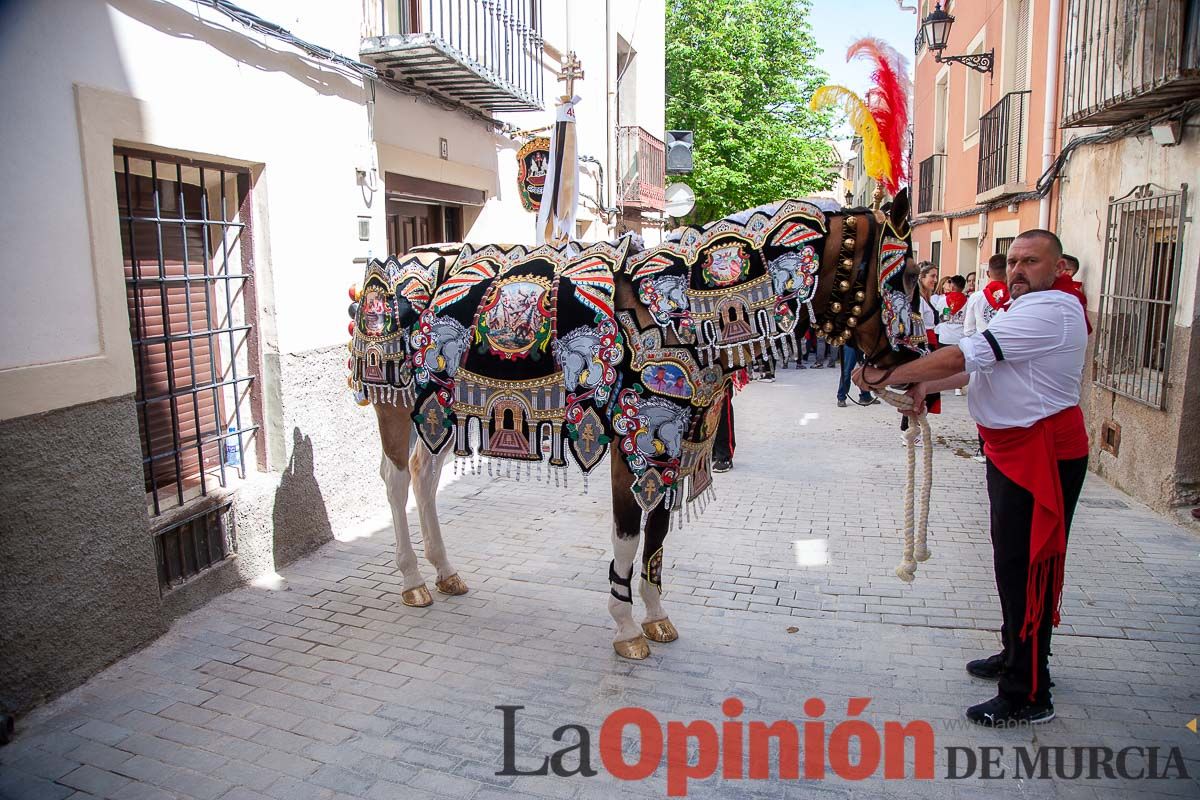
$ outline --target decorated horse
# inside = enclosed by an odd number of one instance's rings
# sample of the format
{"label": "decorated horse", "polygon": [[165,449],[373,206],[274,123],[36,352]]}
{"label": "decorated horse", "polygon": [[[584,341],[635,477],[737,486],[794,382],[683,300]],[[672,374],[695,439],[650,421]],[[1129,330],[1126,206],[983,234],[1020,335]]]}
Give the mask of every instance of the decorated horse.
{"label": "decorated horse", "polygon": [[[924,342],[910,239],[906,190],[882,211],[824,206],[805,200],[787,200],[679,231],[660,246],[639,250],[629,236],[610,242],[557,246],[433,245],[369,264],[352,313],[350,385],[377,413],[383,449],[381,469],[393,515],[403,603],[414,607],[432,604],[411,542],[406,513],[409,486],[414,488],[427,558],[436,571],[435,589],[450,596],[469,591],[447,554],[436,512],[437,474],[452,453],[460,469],[561,479],[573,468],[588,476],[609,452],[613,510],[609,611],[616,624],[613,649],[624,658],[643,659],[650,653],[648,640],[670,643],[679,635],[661,602],[664,542],[670,527],[712,498],[711,452],[723,398],[734,372],[764,358],[781,365],[799,355],[798,338],[811,329],[834,345],[850,342],[867,354],[868,362],[883,369],[919,356]],[[641,624],[634,622],[632,581],[640,543],[640,593],[646,611]]]}

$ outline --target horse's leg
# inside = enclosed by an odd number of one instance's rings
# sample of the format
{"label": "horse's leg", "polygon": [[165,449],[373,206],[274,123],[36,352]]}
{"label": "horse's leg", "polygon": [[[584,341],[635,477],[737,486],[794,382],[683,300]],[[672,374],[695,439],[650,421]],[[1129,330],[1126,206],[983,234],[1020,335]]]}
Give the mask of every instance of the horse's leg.
{"label": "horse's leg", "polygon": [[402,601],[407,606],[422,607],[432,604],[432,598],[422,578],[410,536],[406,510],[410,481],[409,458],[412,435],[411,409],[404,405],[374,404],[379,426],[383,451],[380,473],[385,485],[392,514],[396,546],[396,562],[403,580]]}
{"label": "horse's leg", "polygon": [[420,521],[426,559],[437,569],[436,587],[440,593],[451,595],[465,594],[469,589],[451,565],[447,555],[437,514],[436,499],[439,478],[444,464],[451,451],[449,445],[436,456],[431,453],[419,442],[413,450],[410,461],[418,513]]}
{"label": "horse's leg", "polygon": [[633,569],[640,536],[641,511],[631,491],[633,477],[624,459],[614,448],[611,458],[613,517],[612,543],[614,557],[609,569],[610,589],[608,609],[616,624],[613,646],[619,656],[639,660],[649,657],[649,644],[633,617],[632,596]]}
{"label": "horse's leg", "polygon": [[678,639],[678,632],[662,607],[661,598],[662,594],[661,585],[662,574],[663,544],[669,529],[670,512],[661,506],[648,516],[643,544],[640,595],[647,610],[641,627],[646,637],[656,642],[670,642]]}

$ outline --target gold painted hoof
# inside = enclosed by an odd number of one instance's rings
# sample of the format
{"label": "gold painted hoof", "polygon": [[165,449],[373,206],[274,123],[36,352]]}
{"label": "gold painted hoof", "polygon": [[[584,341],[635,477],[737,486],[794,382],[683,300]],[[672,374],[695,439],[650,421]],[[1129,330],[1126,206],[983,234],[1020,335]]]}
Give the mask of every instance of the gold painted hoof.
{"label": "gold painted hoof", "polygon": [[426,586],[422,585],[402,592],[402,603],[407,606],[414,607],[426,607],[432,605],[433,601],[432,597]]}
{"label": "gold painted hoof", "polygon": [[446,578],[436,581],[436,587],[439,592],[446,595],[454,596],[466,594],[468,592],[468,588],[464,581],[456,573]]}
{"label": "gold painted hoof", "polygon": [[623,641],[618,641],[613,643],[614,650],[621,657],[634,660],[645,660],[650,654],[650,647],[645,637],[641,636],[635,638]]}
{"label": "gold painted hoof", "polygon": [[642,624],[642,628],[647,638],[653,641],[663,643],[673,642],[679,638],[678,631],[669,619],[665,618],[660,620],[644,622]]}

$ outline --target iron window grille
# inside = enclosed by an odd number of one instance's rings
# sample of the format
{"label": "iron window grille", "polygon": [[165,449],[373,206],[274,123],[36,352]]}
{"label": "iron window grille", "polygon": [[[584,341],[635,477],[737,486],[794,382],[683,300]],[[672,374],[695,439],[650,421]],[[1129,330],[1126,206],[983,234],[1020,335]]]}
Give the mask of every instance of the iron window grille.
{"label": "iron window grille", "polygon": [[1025,176],[1025,153],[1028,141],[1028,106],[1030,90],[1009,92],[980,119],[980,135],[977,192],[981,194],[999,187],[1024,184]]}
{"label": "iron window grille", "polygon": [[940,268],[941,259],[942,243],[941,241],[932,241],[930,247],[930,254],[929,261]]}
{"label": "iron window grille", "polygon": [[945,164],[946,158],[944,154],[935,154],[920,162],[918,169],[918,213],[925,213],[942,210],[945,179]]}
{"label": "iron window grille", "polygon": [[154,535],[155,556],[159,581],[160,591],[173,588],[223,561],[234,552],[233,519],[230,503],[202,511]]}
{"label": "iron window grille", "polygon": [[1070,0],[1067,12],[1062,89],[1062,127],[1073,127],[1115,124],[1156,112],[1196,96],[1200,88],[1200,0]]}
{"label": "iron window grille", "polygon": [[245,479],[248,455],[254,455],[261,467],[265,452],[254,446],[262,404],[253,392],[258,352],[254,315],[250,172],[246,169],[116,147],[115,162],[118,209],[137,384],[135,402],[139,424],[146,491],[154,515],[209,493],[215,484],[225,488],[233,475]]}
{"label": "iron window grille", "polygon": [[1014,241],[1016,237],[999,237],[995,239],[995,253],[1003,255],[1007,253],[1011,245]]}
{"label": "iron window grille", "polygon": [[1165,392],[1168,384],[1175,308],[1178,292],[1188,184],[1174,191],[1146,183],[1118,199],[1110,197],[1099,308],[1099,327],[1093,365],[1095,384],[1155,408],[1165,408]]}
{"label": "iron window grille", "polygon": [[386,79],[410,83],[479,108],[494,111],[529,111],[542,109],[544,89],[542,20],[542,0],[364,0],[364,32],[368,34],[362,41],[359,56],[382,71]]}

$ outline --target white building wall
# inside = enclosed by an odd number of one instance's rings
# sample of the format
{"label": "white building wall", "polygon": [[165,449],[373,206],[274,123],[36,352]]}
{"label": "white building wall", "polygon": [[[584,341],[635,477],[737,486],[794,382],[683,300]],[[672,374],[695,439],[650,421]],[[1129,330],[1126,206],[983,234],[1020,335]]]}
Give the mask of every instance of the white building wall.
{"label": "white building wall", "polygon": [[[1177,192],[1181,183],[1188,183],[1188,214],[1194,218],[1185,228],[1175,319],[1175,326],[1190,328],[1196,314],[1197,278],[1200,271],[1200,241],[1195,220],[1196,195],[1200,187],[1200,138],[1189,128],[1180,145],[1164,147],[1155,143],[1149,135],[1124,138],[1105,146],[1086,146],[1076,151],[1065,171],[1060,190],[1058,232],[1066,251],[1080,258],[1082,280],[1093,312],[1097,311],[1100,294],[1109,197],[1120,198],[1136,187],[1149,182]],[[1067,136],[1086,135],[1091,129],[1081,129]]]}
{"label": "white building wall", "polygon": [[[201,5],[181,0],[149,4],[132,0],[76,0],[69,15],[54,0],[39,0],[7,8],[0,28],[1,106],[5,109],[0,175],[4,291],[0,292],[0,419],[133,392],[134,382],[119,247],[112,249],[117,222],[96,209],[112,207],[112,184],[85,185],[80,130],[94,124],[77,113],[77,85],[136,100],[136,119],[115,121],[141,133],[128,143],[255,167],[255,265],[262,286],[259,293],[268,350],[293,354],[338,344],[346,339],[345,289],[361,278],[363,257],[387,250],[383,172],[392,172],[485,190],[488,200],[480,212],[465,211],[466,238],[476,241],[533,242],[534,215],[522,209],[516,187],[516,140],[491,132],[477,119],[377,86],[373,131],[368,120],[367,92],[362,83]],[[545,0],[547,110],[502,116],[522,130],[551,124],[553,99],[561,92],[556,55],[571,47],[579,53],[587,77],[577,84],[579,151],[603,161],[606,205],[613,205],[615,40],[618,29],[631,38],[639,55],[638,122],[662,137],[663,92],[663,5],[661,0],[614,0],[592,3]],[[363,28],[363,3],[314,0],[253,0],[244,7],[310,41],[356,59]],[[372,241],[358,242],[356,223],[360,215],[372,218]],[[379,175],[361,186],[355,171],[374,168]],[[611,235],[611,227],[591,226],[589,238]],[[581,189],[595,195],[595,179],[582,175]],[[96,252],[98,232],[107,233],[108,252]],[[448,139],[449,159],[439,156],[439,139]],[[581,203],[580,219],[594,217]]]}

